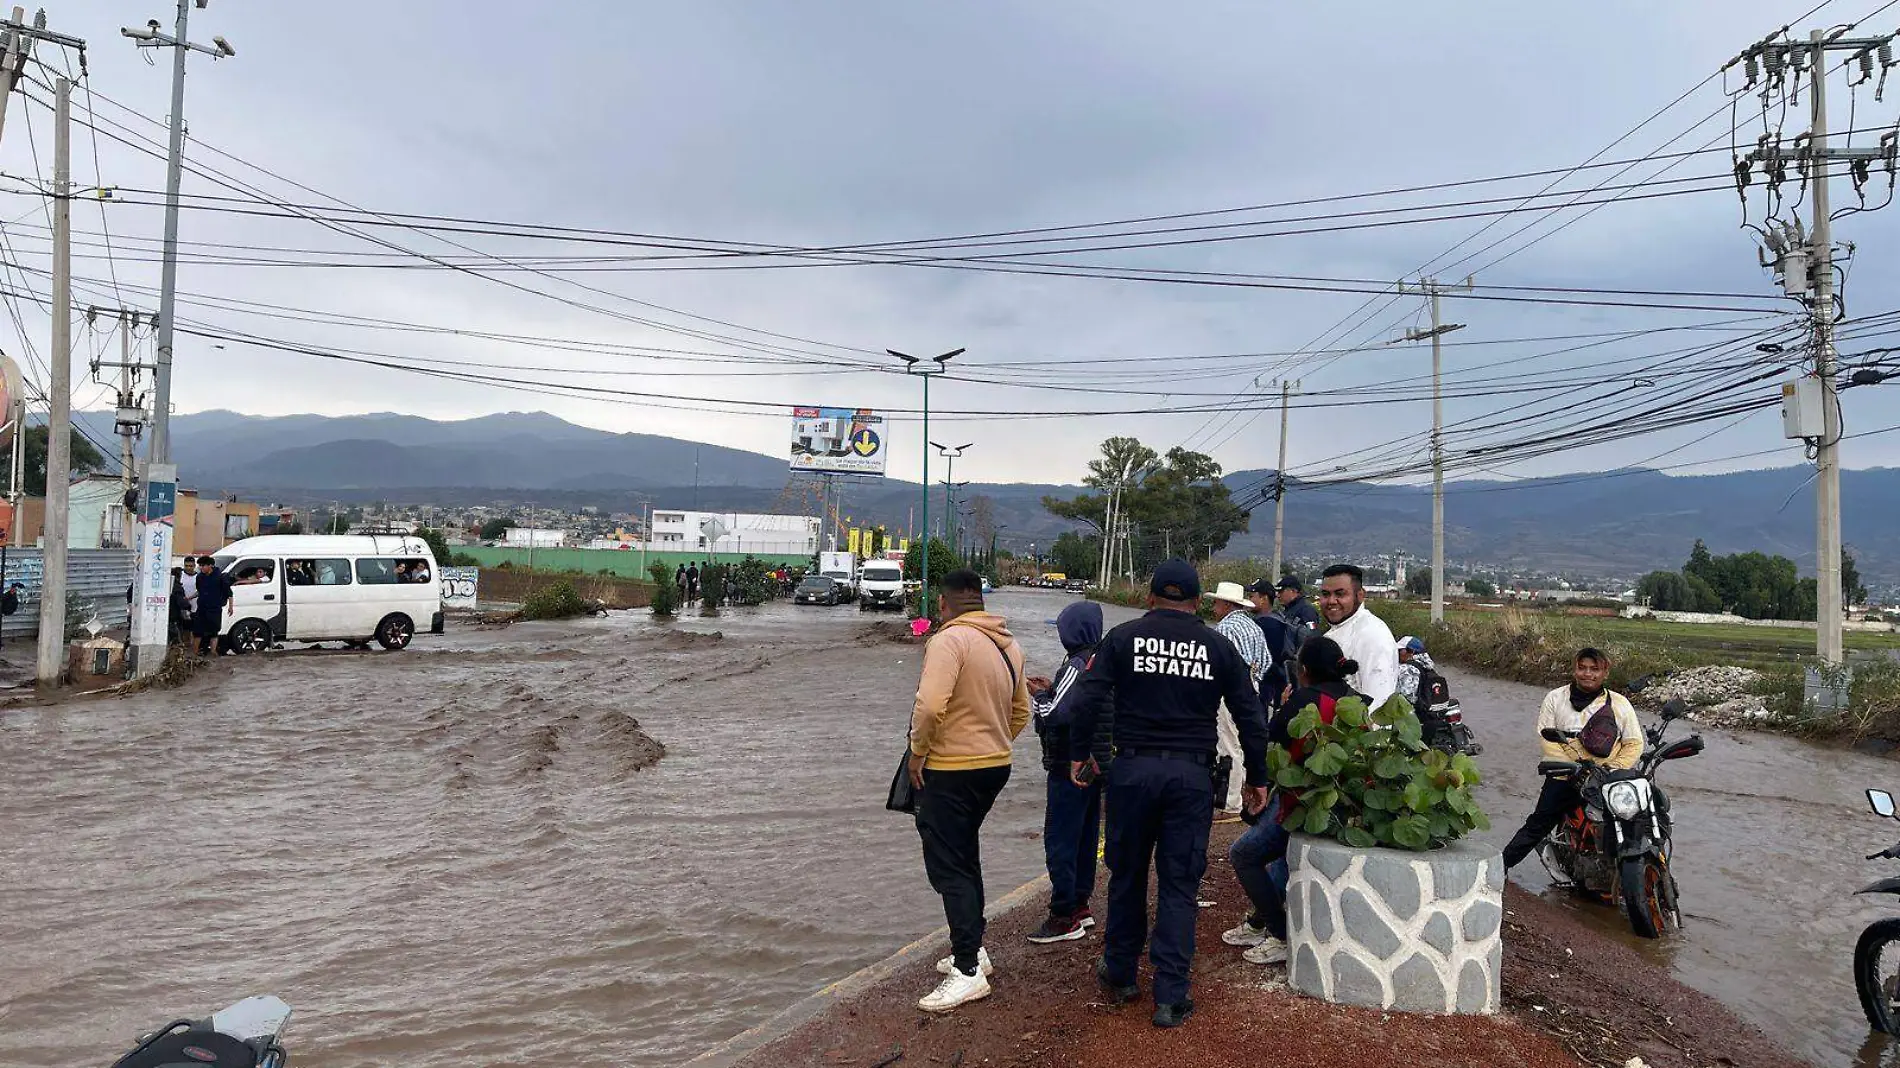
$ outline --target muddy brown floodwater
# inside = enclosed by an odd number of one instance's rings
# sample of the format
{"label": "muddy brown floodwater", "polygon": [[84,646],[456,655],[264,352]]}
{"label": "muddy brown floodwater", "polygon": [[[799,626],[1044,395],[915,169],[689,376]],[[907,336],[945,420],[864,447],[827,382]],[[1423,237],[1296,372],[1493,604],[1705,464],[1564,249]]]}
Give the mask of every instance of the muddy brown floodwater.
{"label": "muddy brown floodwater", "polygon": [[[523,1062],[671,1066],[940,925],[941,908],[924,883],[913,827],[880,806],[902,739],[920,654],[850,610],[773,606],[657,628],[640,612],[569,624],[457,630],[397,655],[276,655],[222,664],[180,691],[0,714],[0,948],[0,1064],[108,1065],[140,1030],[257,992],[277,992],[298,1010],[289,1035],[295,1062],[320,1068],[396,1063],[415,1068]],[[1885,869],[1860,861],[1900,831],[1866,814],[1861,789],[1900,781],[1893,762],[1775,738],[1711,732],[1708,753],[1666,769],[1677,807],[1686,931],[1644,952],[1822,1065],[1887,1063],[1859,1019],[1848,963],[1860,927],[1895,910],[1850,892]],[[1454,686],[1483,741],[1495,840],[1508,836],[1533,796],[1535,689],[1454,675]],[[1018,744],[1015,776],[986,827],[985,867],[992,896],[1040,873],[1041,773],[1032,736]],[[1060,654],[1049,621],[1068,598],[1035,590],[995,595],[1043,674]],[[1628,938],[1617,915],[1552,894],[1609,933]],[[1207,897],[1236,903],[1237,889],[1211,882]],[[1534,861],[1516,877],[1542,887]]]}

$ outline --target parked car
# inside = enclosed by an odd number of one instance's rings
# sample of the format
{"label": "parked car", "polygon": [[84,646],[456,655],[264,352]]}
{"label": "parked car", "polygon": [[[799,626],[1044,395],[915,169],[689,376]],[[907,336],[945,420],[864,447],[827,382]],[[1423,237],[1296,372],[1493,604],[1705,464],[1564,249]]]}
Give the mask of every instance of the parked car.
{"label": "parked car", "polygon": [[1070,592],[1086,592],[1090,585],[1085,580],[1079,579],[1068,579],[1065,584],[1066,590]]}
{"label": "parked car", "polygon": [[811,575],[802,580],[796,588],[794,598],[796,604],[819,604],[834,606],[844,603],[849,599],[849,588],[845,585],[832,577],[823,575]]}

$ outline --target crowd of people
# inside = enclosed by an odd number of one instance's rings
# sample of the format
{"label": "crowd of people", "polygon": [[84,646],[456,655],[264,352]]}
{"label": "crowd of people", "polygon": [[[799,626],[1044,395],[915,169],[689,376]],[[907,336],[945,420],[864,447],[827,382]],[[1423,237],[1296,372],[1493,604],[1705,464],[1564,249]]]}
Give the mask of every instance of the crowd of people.
{"label": "crowd of people", "polygon": [[[1083,939],[1097,922],[1089,905],[1097,886],[1097,841],[1109,872],[1103,946],[1094,974],[1112,1003],[1138,999],[1137,964],[1145,946],[1153,964],[1154,1025],[1177,1028],[1195,1012],[1189,985],[1199,898],[1214,817],[1223,811],[1249,824],[1227,852],[1250,909],[1221,939],[1261,966],[1287,961],[1288,832],[1280,823],[1299,803],[1295,791],[1271,789],[1265,762],[1270,744],[1305,757],[1291,720],[1309,706],[1330,724],[1338,702],[1354,697],[1377,709],[1398,693],[1424,716],[1444,698],[1445,683],[1418,637],[1396,637],[1366,605],[1363,571],[1345,563],[1324,569],[1315,609],[1298,578],[1220,584],[1204,596],[1196,569],[1172,559],[1155,569],[1146,614],[1105,632],[1101,606],[1084,600],[1064,607],[1055,624],[1066,655],[1053,676],[1027,675],[1021,647],[1001,617],[984,609],[981,578],[965,569],[944,576],[937,606],[944,624],[926,648],[910,733],[909,775],[917,794],[916,822],[930,885],[942,897],[953,953],[937,963],[943,980],[918,1003],[927,1012],[946,1012],[990,995],[995,964],[986,948],[979,838],[981,824],[1009,779],[1014,739],[1033,722],[1041,745],[1046,809],[1043,838],[1050,889],[1047,917],[1028,939],[1041,945]],[[1640,754],[1643,735],[1627,700],[1606,690],[1609,658],[1596,649],[1579,652],[1573,682],[1548,696],[1538,725],[1597,739],[1557,745],[1563,759],[1627,766]],[[1505,854],[1508,865],[1522,860],[1577,801],[1574,786],[1554,779]],[[1151,926],[1147,907],[1151,874],[1157,890]],[[1211,628],[1197,614],[1205,600],[1216,622]]]}

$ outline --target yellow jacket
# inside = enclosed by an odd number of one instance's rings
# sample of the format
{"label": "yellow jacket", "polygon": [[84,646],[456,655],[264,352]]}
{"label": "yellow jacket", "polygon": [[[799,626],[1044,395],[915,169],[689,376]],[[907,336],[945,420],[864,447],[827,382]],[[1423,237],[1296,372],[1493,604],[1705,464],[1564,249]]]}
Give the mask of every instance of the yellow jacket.
{"label": "yellow jacket", "polygon": [[968,770],[1010,765],[1013,741],[1030,721],[1031,702],[1024,669],[1024,654],[1000,616],[981,611],[965,613],[947,623],[926,645],[922,674],[915,700],[910,737],[910,752],[925,757],[925,767],[934,770]]}
{"label": "yellow jacket", "polygon": [[1631,703],[1623,696],[1605,689],[1601,699],[1594,699],[1581,710],[1572,708],[1569,685],[1550,691],[1542,704],[1537,730],[1552,728],[1568,733],[1580,732],[1589,719],[1602,709],[1605,699],[1611,703],[1619,734],[1615,747],[1607,758],[1597,758],[1586,751],[1579,741],[1573,739],[1558,743],[1540,738],[1543,759],[1592,763],[1618,769],[1633,768],[1644,752],[1644,736],[1641,724]]}

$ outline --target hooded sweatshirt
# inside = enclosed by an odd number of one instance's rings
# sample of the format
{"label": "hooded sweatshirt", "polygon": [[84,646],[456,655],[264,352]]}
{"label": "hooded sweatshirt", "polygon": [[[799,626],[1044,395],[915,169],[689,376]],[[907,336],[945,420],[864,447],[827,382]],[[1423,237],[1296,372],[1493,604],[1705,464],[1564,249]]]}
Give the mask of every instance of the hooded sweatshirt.
{"label": "hooded sweatshirt", "polygon": [[923,670],[915,700],[910,738],[910,752],[924,757],[927,770],[956,771],[1006,766],[1012,762],[1011,744],[1031,719],[1031,703],[1024,672],[1023,652],[1000,616],[980,610],[965,612],[946,623],[925,647]]}
{"label": "hooded sweatshirt", "polygon": [[[1073,690],[1103,633],[1103,615],[1098,603],[1079,600],[1065,607],[1056,620],[1058,635],[1068,656],[1055,676],[1049,690],[1033,694],[1036,728],[1043,747],[1044,769],[1069,774],[1069,726],[1074,713]],[[1098,724],[1095,756],[1099,767],[1106,767],[1110,759],[1110,724]]]}

